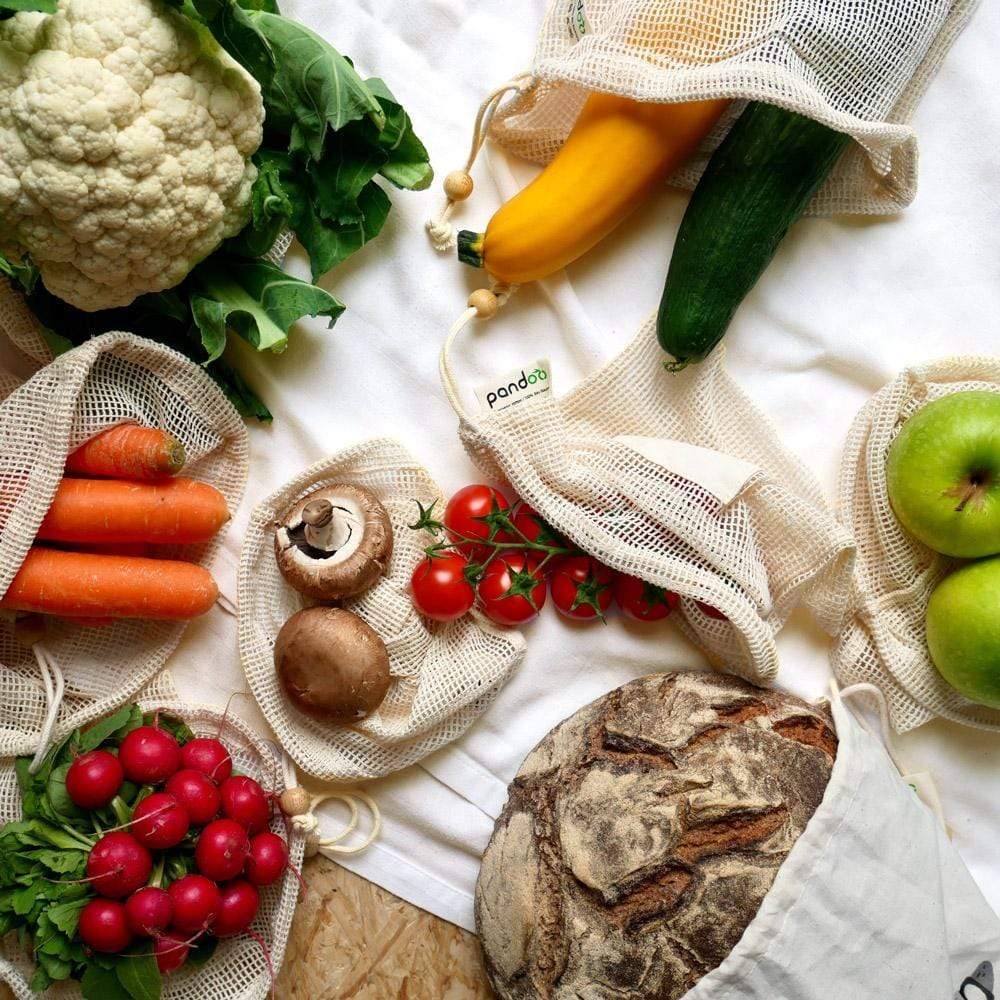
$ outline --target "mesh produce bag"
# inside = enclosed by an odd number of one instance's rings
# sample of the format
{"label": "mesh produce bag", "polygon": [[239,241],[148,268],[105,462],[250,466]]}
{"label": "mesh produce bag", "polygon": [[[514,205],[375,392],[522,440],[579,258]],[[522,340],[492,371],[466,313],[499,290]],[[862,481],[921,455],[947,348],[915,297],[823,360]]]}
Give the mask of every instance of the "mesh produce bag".
{"label": "mesh produce bag", "polygon": [[[812,212],[888,213],[911,202],[916,190],[917,144],[915,132],[906,123],[950,46],[970,17],[978,0],[575,0],[553,0],[545,16],[536,50],[531,82],[493,118],[492,136],[512,152],[538,162],[548,162],[563,143],[589,91],[605,91],[644,101],[669,102],[728,97],[762,100],[804,114],[854,137],[858,144],[849,150],[813,201]],[[673,180],[692,187],[733,118],[727,117],[717,127],[696,157]]]}
{"label": "mesh produce bag", "polygon": [[[271,978],[263,952],[257,942],[243,935],[220,942],[212,958],[201,968],[186,967],[164,979],[164,1000],[261,1000],[271,993]],[[235,770],[259,780],[264,787],[279,794],[285,789],[280,751],[231,715],[225,719],[217,709],[178,702],[167,675],[163,674],[142,693],[139,703],[145,712],[160,709],[185,721],[196,735],[217,735],[222,724],[222,739],[232,753]],[[275,970],[280,968],[299,890],[298,878],[288,869],[278,883],[260,891],[260,909],[252,927],[264,939]],[[28,985],[35,965],[28,954],[16,947],[16,938],[6,938],[0,951],[0,981],[10,986],[18,1000],[38,1000]],[[0,764],[0,824],[20,817],[20,798],[12,763]],[[292,832],[289,843],[290,865],[301,868],[305,837]],[[70,983],[52,986],[43,996],[55,1000],[79,996],[79,985]],[[277,834],[289,836],[279,814],[270,825]],[[67,723],[60,731],[64,735],[73,727]]]}
{"label": "mesh produce bag", "polygon": [[[208,482],[221,491],[232,511],[239,505],[247,473],[247,431],[235,410],[205,371],[174,351],[126,333],[108,333],[60,356],[0,401],[0,593],[5,592],[24,559],[58,486],[67,454],[91,436],[119,422],[134,421],[163,429],[184,443],[188,459],[184,474]],[[185,623],[123,620],[104,628],[85,628],[52,618],[42,643],[48,660],[65,676],[65,693],[56,723],[60,729],[77,727],[101,716],[131,698],[158,672],[180,639]],[[35,653],[16,637],[13,615],[0,615],[0,757],[34,751],[51,702],[41,678]],[[161,547],[163,556],[210,564],[218,542],[199,545]],[[38,335],[29,323],[19,328],[13,324],[0,326],[23,350],[44,348],[44,341],[26,342],[21,335]],[[0,325],[11,319],[0,292]]]}
{"label": "mesh produce bag", "polygon": [[847,684],[867,680],[882,689],[888,700],[893,728],[906,732],[938,716],[979,728],[1000,730],[1000,711],[975,703],[951,688],[936,671],[927,649],[924,623],[928,600],[935,587],[959,562],[932,551],[904,530],[891,509],[886,483],[886,460],[891,443],[904,422],[924,404],[951,393],[967,390],[1000,391],[1000,360],[993,358],[954,358],[906,370],[874,396],[859,413],[850,432],[840,475],[839,508],[842,521],[853,528],[858,548],[850,617],[833,650],[832,663],[836,675]]}
{"label": "mesh produce bag", "polygon": [[[781,446],[771,425],[723,370],[723,350],[677,375],[664,372],[652,318],[620,355],[558,400],[550,390],[523,396],[507,409],[482,409],[476,416],[465,411],[449,359],[450,337],[441,356],[445,390],[460,416],[460,435],[467,449],[486,476],[506,482],[551,525],[602,563],[682,595],[680,627],[720,666],[758,684],[773,681],[779,669],[774,637],[796,604],[808,603],[831,634],[839,628],[846,603],[853,550],[850,537],[825,508],[819,486],[806,469]],[[723,613],[726,621],[710,616],[697,602]]]}
{"label": "mesh produce bag", "polygon": [[[402,769],[458,737],[485,710],[524,654],[524,639],[517,631],[495,629],[476,612],[450,623],[429,623],[413,609],[408,582],[432,537],[406,527],[417,519],[416,500],[425,506],[443,496],[425,471],[394,441],[375,438],[314,465],[262,502],[252,513],[242,551],[238,578],[239,642],[244,669],[254,696],[284,749],[306,773],[324,780],[373,778]],[[375,494],[390,515],[395,539],[389,572],[372,589],[342,604],[365,620],[387,642],[392,683],[380,708],[352,726],[328,725],[304,716],[284,698],[273,663],[273,643],[282,624],[308,602],[282,579],[274,555],[274,524],[292,504],[316,487],[339,482],[359,483]]]}

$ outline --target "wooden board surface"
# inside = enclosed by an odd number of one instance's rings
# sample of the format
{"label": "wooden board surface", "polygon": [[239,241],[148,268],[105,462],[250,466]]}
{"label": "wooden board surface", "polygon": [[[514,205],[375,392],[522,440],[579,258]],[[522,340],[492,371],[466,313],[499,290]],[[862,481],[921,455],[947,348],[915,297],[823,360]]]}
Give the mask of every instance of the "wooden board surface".
{"label": "wooden board surface", "polygon": [[306,863],[303,874],[309,890],[296,911],[284,964],[279,977],[276,994],[283,1000],[465,1000],[487,1000],[493,996],[483,971],[478,938],[407,903],[319,855]]}

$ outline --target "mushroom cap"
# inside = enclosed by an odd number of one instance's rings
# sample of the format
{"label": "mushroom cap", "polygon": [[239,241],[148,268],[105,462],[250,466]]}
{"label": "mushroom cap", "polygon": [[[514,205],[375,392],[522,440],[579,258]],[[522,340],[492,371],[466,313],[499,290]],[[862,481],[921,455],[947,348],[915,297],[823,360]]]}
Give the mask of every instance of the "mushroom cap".
{"label": "mushroom cap", "polygon": [[373,586],[387,570],[393,549],[392,527],[387,511],[371,491],[353,483],[339,483],[318,488],[302,498],[282,516],[275,534],[275,554],[280,573],[290,585],[304,595],[320,601],[338,601],[359,594]]}
{"label": "mushroom cap", "polygon": [[279,680],[288,698],[299,710],[320,721],[331,723],[352,723],[364,718],[381,704],[390,686],[389,658],[384,642],[370,626],[355,614],[345,609],[323,606],[302,609],[287,620],[279,632],[274,647],[274,661]]}

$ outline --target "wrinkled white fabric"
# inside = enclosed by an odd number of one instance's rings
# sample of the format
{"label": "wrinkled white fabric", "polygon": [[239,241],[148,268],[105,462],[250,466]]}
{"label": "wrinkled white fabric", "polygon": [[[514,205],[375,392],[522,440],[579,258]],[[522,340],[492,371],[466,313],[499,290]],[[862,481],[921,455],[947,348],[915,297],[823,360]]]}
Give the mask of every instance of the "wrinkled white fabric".
{"label": "wrinkled white fabric", "polygon": [[[739,311],[727,340],[728,372],[777,425],[782,442],[814,471],[831,499],[847,431],[863,403],[905,367],[949,354],[994,354],[1000,302],[1000,194],[995,137],[1000,133],[1000,5],[984,3],[950,54],[912,119],[921,147],[919,195],[905,214],[883,220],[807,219],[793,229],[771,267]],[[478,477],[456,436],[456,420],[440,389],[436,358],[444,333],[483,277],[428,249],[423,223],[440,205],[438,184],[421,194],[398,193],[383,236],[325,281],[349,306],[333,331],[317,320],[300,324],[283,356],[258,356],[237,344],[233,356],[276,413],[273,428],[251,427],[251,480],[213,571],[232,597],[240,541],[252,507],[315,461],[372,436],[396,437],[446,491]],[[430,911],[469,926],[472,904],[467,894],[494,821],[490,815],[528,750],[560,719],[630,678],[700,662],[671,621],[645,626],[612,620],[607,627],[570,625],[548,608],[529,631],[526,659],[488,710],[453,748],[416,767],[365,786],[382,808],[385,823],[377,846],[345,864]],[[339,7],[333,20],[326,0],[285,0],[282,6],[352,56],[364,74],[382,74],[409,110],[441,176],[463,162],[475,109],[489,89],[530,64],[542,13],[540,0],[366,0]],[[456,361],[475,386],[508,369],[522,354],[551,358],[557,395],[623,348],[657,304],[686,194],[665,189],[601,246],[551,282],[521,289],[502,314],[458,345]],[[995,844],[1000,821],[1000,738],[937,720],[899,740],[907,764],[934,774],[956,845],[994,908],[1000,908],[1000,867]],[[236,620],[216,612],[191,625],[170,663],[182,693],[219,704],[246,684],[236,660]],[[779,684],[809,698],[821,695],[829,678],[829,641],[814,625],[794,618],[778,637]],[[481,229],[501,200],[497,176],[523,183],[536,169],[494,153],[475,168],[476,192],[452,219],[460,227]],[[264,725],[251,698],[234,701],[233,711]],[[302,252],[293,248],[287,266],[300,276],[309,273]]]}

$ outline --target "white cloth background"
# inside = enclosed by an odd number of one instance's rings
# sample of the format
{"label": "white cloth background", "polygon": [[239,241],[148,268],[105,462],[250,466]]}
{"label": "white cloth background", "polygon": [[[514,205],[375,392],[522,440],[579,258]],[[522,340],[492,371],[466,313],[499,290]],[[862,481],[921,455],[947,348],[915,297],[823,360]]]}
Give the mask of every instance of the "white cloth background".
{"label": "white cloth background", "polygon": [[[1000,292],[1000,103],[1000,6],[985,4],[952,51],[914,118],[921,145],[920,189],[914,205],[900,217],[885,219],[809,219],[798,225],[738,315],[728,338],[730,370],[777,424],[785,442],[813,468],[831,495],[848,426],[867,397],[907,365],[950,353],[996,353]],[[263,358],[238,348],[239,363],[275,413],[273,428],[251,427],[251,480],[217,566],[219,584],[232,596],[241,530],[253,505],[308,464],[365,436],[395,435],[449,491],[478,478],[456,437],[456,420],[437,383],[437,354],[444,332],[482,276],[430,251],[422,223],[440,202],[439,186],[429,193],[392,195],[395,206],[383,235],[327,280],[349,307],[332,332],[318,322],[302,323],[284,356]],[[470,927],[470,888],[505,785],[530,747],[557,721],[611,688],[646,672],[699,665],[699,657],[669,622],[644,627],[613,619],[607,627],[570,625],[550,609],[529,629],[526,661],[488,712],[458,744],[420,766],[368,786],[385,812],[384,833],[375,848],[346,862],[352,869],[426,908]],[[366,0],[334,7],[328,0],[283,0],[283,7],[351,55],[363,73],[382,75],[411,112],[441,177],[464,159],[475,107],[489,89],[529,65],[543,0]],[[617,352],[657,304],[686,196],[666,189],[590,256],[542,286],[521,289],[502,315],[458,342],[456,363],[472,385],[525,359],[551,357],[555,391],[567,387],[589,367]],[[934,722],[900,740],[902,754],[913,770],[928,770],[935,776],[956,844],[994,909],[999,909],[1000,737]],[[237,658],[234,620],[218,611],[192,626],[170,663],[182,693],[219,702],[244,685]],[[778,640],[783,660],[779,683],[809,698],[821,694],[829,677],[826,637],[806,620],[793,620]],[[460,226],[481,229],[501,200],[495,177],[527,180],[534,169],[494,155],[475,170],[476,194],[455,216]],[[252,702],[242,701],[233,710],[262,724]],[[307,263],[293,250],[288,266],[304,276]]]}

